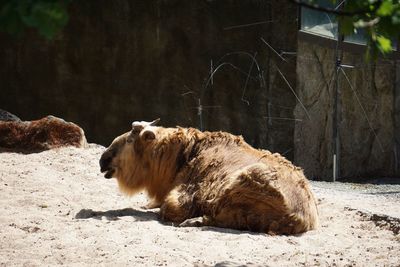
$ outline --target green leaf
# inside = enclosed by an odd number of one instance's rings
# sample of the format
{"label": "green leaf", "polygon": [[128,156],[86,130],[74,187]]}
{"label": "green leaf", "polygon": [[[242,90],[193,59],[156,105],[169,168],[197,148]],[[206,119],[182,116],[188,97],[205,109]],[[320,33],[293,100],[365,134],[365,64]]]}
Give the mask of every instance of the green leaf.
{"label": "green leaf", "polygon": [[48,39],[50,39],[65,26],[68,20],[67,5],[70,1],[68,0],[0,0],[0,30],[1,30],[11,33],[17,33],[22,32],[24,28],[29,27],[36,28],[40,34]]}
{"label": "green leaf", "polygon": [[20,18],[20,17],[13,4],[11,3],[7,3],[0,7],[0,30],[4,31],[8,33],[17,35],[21,33],[23,31],[24,27],[23,23]]}
{"label": "green leaf", "polygon": [[384,54],[386,54],[392,52],[392,48],[391,41],[390,39],[383,36],[377,36],[376,40],[377,44],[377,48]]}
{"label": "green leaf", "polygon": [[400,10],[396,10],[398,11],[393,15],[391,19],[393,24],[396,25],[400,24]]}
{"label": "green leaf", "polygon": [[393,4],[391,0],[386,0],[383,2],[382,3],[377,11],[377,15],[380,16],[384,17],[385,16],[390,16],[393,12],[394,8]]}

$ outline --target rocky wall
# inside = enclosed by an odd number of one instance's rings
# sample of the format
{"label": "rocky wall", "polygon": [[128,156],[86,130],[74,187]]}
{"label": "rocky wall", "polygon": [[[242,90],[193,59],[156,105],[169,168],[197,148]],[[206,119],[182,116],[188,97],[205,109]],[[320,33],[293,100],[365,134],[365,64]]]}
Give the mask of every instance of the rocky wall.
{"label": "rocky wall", "polygon": [[[354,68],[344,68],[338,74],[339,102],[339,116],[338,128],[340,139],[340,178],[352,177],[391,176],[399,175],[397,154],[398,148],[398,115],[399,103],[395,104],[396,92],[398,96],[398,88],[396,82],[396,64],[394,60],[386,59],[381,59],[374,63],[366,63],[362,50],[358,53],[344,52],[342,63],[348,65],[354,66]],[[307,175],[316,179],[332,180],[333,164],[332,133],[333,125],[332,121],[335,87],[335,50],[329,47],[300,40],[298,44],[297,71],[297,81],[299,96],[310,116],[308,118],[300,104],[296,105],[295,116],[299,121],[296,122],[294,138],[295,150],[294,158],[296,163],[304,168]]]}

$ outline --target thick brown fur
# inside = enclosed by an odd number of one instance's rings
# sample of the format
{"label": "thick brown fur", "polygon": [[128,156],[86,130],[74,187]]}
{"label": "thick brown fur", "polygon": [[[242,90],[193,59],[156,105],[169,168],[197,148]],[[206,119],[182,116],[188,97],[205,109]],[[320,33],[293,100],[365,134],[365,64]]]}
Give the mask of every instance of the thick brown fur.
{"label": "thick brown fur", "polygon": [[[168,128],[148,126],[143,128],[140,132],[128,132],[116,138],[102,156],[100,163],[103,171],[109,171],[109,175],[117,178],[120,189],[130,195],[144,189],[153,200],[153,206],[159,205],[162,219],[183,225],[207,225],[276,234],[295,234],[314,229],[318,226],[318,213],[315,200],[303,171],[278,154],[273,154],[268,151],[254,149],[240,137],[223,132],[201,132],[192,128]],[[197,220],[190,221],[197,217],[201,217]]]}
{"label": "thick brown fur", "polygon": [[48,116],[39,120],[31,121],[0,121],[0,147],[11,150],[26,152],[34,152],[65,146],[85,147],[87,143],[83,130],[80,127],[73,123],[67,122],[59,118],[52,116]]}

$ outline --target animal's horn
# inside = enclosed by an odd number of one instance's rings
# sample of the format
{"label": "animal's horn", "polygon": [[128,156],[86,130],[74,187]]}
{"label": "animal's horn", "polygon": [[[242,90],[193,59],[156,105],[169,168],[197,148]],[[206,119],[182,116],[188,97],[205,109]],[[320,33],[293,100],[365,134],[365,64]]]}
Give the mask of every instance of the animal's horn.
{"label": "animal's horn", "polygon": [[157,125],[160,121],[160,118],[157,118],[157,119],[149,123],[149,126],[153,126]]}

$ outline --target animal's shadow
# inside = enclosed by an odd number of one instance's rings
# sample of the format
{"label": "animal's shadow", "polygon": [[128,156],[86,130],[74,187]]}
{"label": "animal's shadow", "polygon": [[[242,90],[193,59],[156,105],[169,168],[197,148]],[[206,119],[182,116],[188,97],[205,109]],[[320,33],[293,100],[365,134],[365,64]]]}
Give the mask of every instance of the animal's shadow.
{"label": "animal's shadow", "polygon": [[[157,221],[161,224],[167,226],[182,228],[172,222],[162,221],[159,215],[159,209],[147,210],[145,211],[137,210],[130,208],[123,209],[103,211],[95,211],[91,209],[82,209],[75,215],[75,219],[88,219],[92,218],[100,220],[104,217],[111,221],[117,221],[121,217],[129,216],[133,217],[138,221]],[[253,232],[245,230],[240,230],[228,228],[223,228],[212,226],[199,226],[200,231],[210,231],[227,234],[233,234],[237,235],[246,234],[254,236],[260,235],[264,236],[265,234],[257,232]]]}
{"label": "animal's shadow", "polygon": [[103,211],[95,211],[91,209],[82,209],[75,215],[75,219],[88,219],[92,218],[101,220],[103,216],[110,220],[119,220],[120,217],[129,216],[134,217],[138,221],[159,221],[159,216],[158,212],[152,211],[145,211],[137,210],[130,208],[123,209]]}
{"label": "animal's shadow", "polygon": [[[180,228],[187,228],[185,227],[181,227],[171,222],[165,221],[161,221],[159,213],[159,209],[148,210],[144,211],[140,210],[136,210],[131,208],[127,208],[123,209],[103,211],[95,211],[91,209],[82,209],[75,215],[75,219],[88,219],[92,218],[100,220],[104,217],[111,221],[116,221],[120,219],[120,217],[130,216],[135,218],[137,222],[138,221],[157,221],[162,225]],[[265,233],[258,232],[254,232],[249,230],[243,229],[242,230],[229,228],[222,228],[214,226],[201,226],[197,227],[200,231],[211,231],[225,234],[242,235],[244,234],[252,236],[265,236]],[[303,234],[295,234],[294,236],[300,236]],[[217,265],[220,266],[225,266],[223,265]]]}

